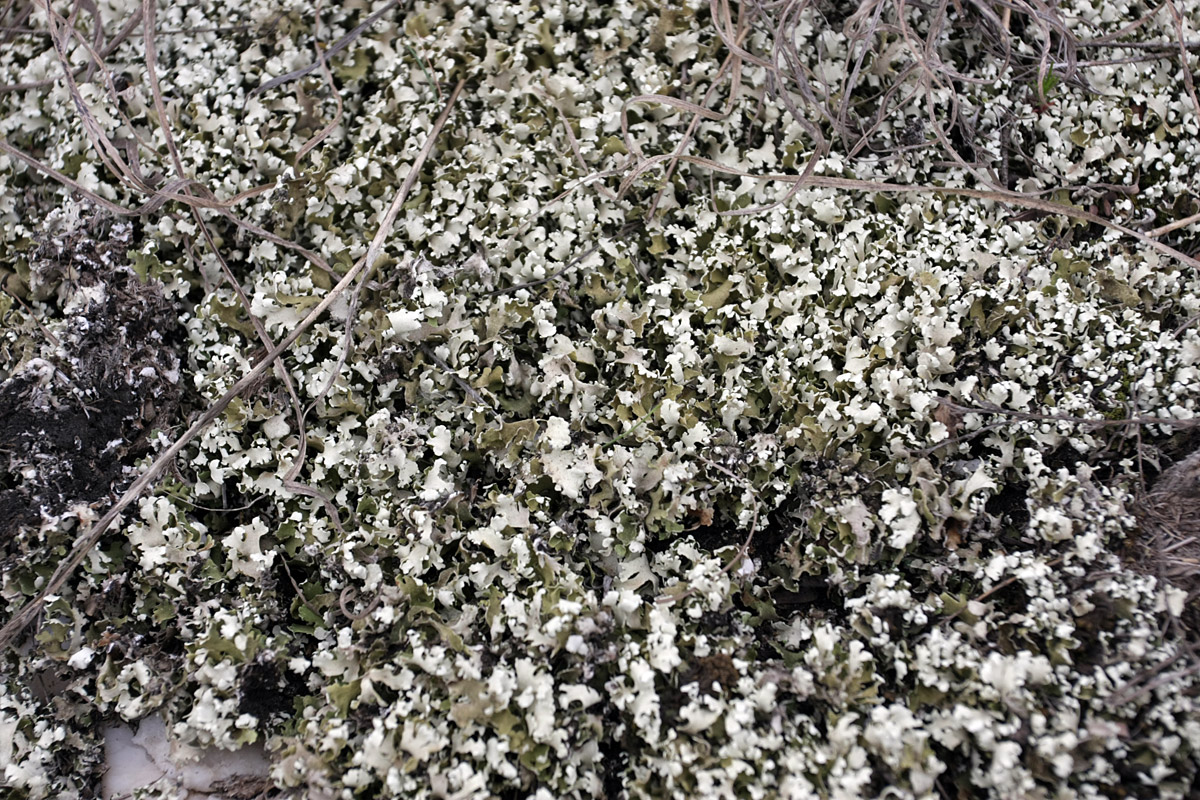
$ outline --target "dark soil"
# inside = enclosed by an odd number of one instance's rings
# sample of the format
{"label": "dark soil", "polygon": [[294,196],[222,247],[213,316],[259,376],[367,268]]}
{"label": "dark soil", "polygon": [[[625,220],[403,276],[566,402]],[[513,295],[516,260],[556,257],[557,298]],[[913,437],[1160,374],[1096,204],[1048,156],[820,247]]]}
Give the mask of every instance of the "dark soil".
{"label": "dark soil", "polygon": [[142,282],[127,265],[131,226],[96,217],[66,235],[43,243],[31,258],[30,299],[47,302],[49,327],[39,335],[39,356],[19,366],[0,387],[0,535],[6,538],[25,525],[37,525],[43,516],[59,514],[74,502],[93,503],[121,485],[128,467],[147,451],[149,433],[178,416],[180,399],[179,352],[182,336],[176,311],[156,281]]}

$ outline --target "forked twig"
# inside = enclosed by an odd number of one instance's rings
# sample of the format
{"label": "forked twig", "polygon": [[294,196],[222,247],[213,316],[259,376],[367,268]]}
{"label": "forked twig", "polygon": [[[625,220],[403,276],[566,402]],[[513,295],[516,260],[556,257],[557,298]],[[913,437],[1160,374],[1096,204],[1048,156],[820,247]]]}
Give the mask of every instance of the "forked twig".
{"label": "forked twig", "polygon": [[1176,653],[1164,661],[1145,670],[1108,698],[1111,709],[1128,704],[1165,685],[1174,683],[1200,671],[1200,660],[1185,668],[1168,673],[1166,669],[1182,658],[1196,655],[1197,647],[1193,646]]}

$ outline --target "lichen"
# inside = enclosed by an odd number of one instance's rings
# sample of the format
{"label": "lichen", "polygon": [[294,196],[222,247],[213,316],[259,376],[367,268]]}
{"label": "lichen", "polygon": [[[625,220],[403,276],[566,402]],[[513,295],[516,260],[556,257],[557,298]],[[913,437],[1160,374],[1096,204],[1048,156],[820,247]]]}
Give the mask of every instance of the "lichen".
{"label": "lichen", "polygon": [[[1088,221],[963,195],[983,178],[1147,230],[1194,215],[1200,126],[1174,51],[1097,48],[1078,81],[1037,74],[1035,37],[1012,36],[1009,60],[986,51],[979,5],[944,12],[955,22],[927,54],[966,77],[930,90],[929,107],[893,106],[863,142],[820,151],[816,177],[933,187],[944,191],[863,191],[740,176],[795,174],[836,134],[832,121],[798,119],[760,63],[742,58],[736,97],[722,63],[731,55],[706,2],[446,2],[326,5],[251,2],[172,5],[157,10],[156,65],[172,134],[167,146],[138,35],[123,39],[94,71],[77,40],[63,46],[90,117],[84,126],[38,9],[0,50],[0,135],[94,195],[91,203],[14,155],[0,155],[0,372],[10,383],[43,379],[69,411],[70,343],[117,305],[160,331],[178,319],[178,388],[167,390],[170,354],[138,342],[123,379],[157,404],[102,468],[141,469],[185,428],[302,319],[361,256],[458,80],[466,82],[361,293],[350,290],[279,361],[293,388],[270,372],[193,441],[45,608],[32,641],[4,653],[0,679],[0,769],[14,797],[88,797],[98,780],[101,723],[161,715],[179,746],[230,749],[264,741],[278,792],[303,797],[1008,797],[1187,796],[1194,788],[1199,740],[1192,597],[1138,562],[1140,485],[1191,451],[1200,345],[1197,272],[1138,239]],[[34,596],[119,483],[38,506],[2,540],[4,620]],[[789,43],[818,93],[834,96],[863,46],[843,24],[857,5],[806,5]],[[1138,41],[1174,42],[1172,10],[1118,0],[1077,0],[1061,8],[1075,38],[1097,41],[1145,15]],[[897,30],[885,30],[864,61],[855,115],[924,85]],[[110,171],[93,146],[98,131],[159,192],[182,174],[233,207],[190,209],[177,197],[117,223],[98,200],[136,210],[152,198]],[[114,252],[91,283],[44,267],[49,241],[72,257],[98,245]],[[111,38],[142,3],[106,0],[72,19]],[[314,42],[335,43],[382,10],[322,71],[256,91],[315,60]],[[686,102],[724,111],[696,118],[686,160],[635,174],[634,158],[673,154],[694,122]],[[31,499],[36,478],[6,440],[5,489]],[[765,60],[779,32],[758,17],[739,46]],[[1194,225],[1156,235],[1182,252],[1195,248]],[[952,160],[929,125],[953,122]],[[924,36],[932,10],[897,11]],[[1196,10],[1178,3],[1185,39],[1200,25]],[[129,236],[116,251],[94,225]]]}

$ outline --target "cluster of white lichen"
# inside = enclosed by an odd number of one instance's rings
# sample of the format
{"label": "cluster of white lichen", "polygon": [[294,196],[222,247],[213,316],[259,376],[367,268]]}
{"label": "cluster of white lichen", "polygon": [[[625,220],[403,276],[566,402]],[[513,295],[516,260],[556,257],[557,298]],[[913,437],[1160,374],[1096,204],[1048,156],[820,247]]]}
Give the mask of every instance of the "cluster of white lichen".
{"label": "cluster of white lichen", "polygon": [[[329,62],[345,107],[331,135],[297,163],[294,155],[335,117],[338,103],[319,72],[256,95],[255,87],[314,61],[312,4],[252,2],[165,6],[157,13],[159,74],[183,170],[223,200],[266,184],[232,212],[345,270],[362,254],[458,78],[467,81],[355,311],[341,301],[283,357],[307,416],[301,432],[283,384],[272,375],[199,436],[48,609],[34,650],[7,654],[0,689],[0,767],[17,797],[76,796],[95,779],[97,719],[164,711],[181,743],[230,748],[265,738],[278,785],[310,797],[665,797],[1100,797],[1119,784],[1132,796],[1184,796],[1195,779],[1200,736],[1196,675],[1135,692],[1143,672],[1183,654],[1183,595],[1122,559],[1140,458],[1174,453],[1173,430],[1086,427],[954,410],[952,405],[1089,418],[1196,414],[1200,326],[1175,329],[1200,309],[1200,276],[1129,238],[1062,218],[1012,219],[1016,210],[961,196],[801,189],[783,205],[740,217],[720,212],[772,203],[789,188],[681,162],[649,222],[663,170],[649,171],[618,199],[633,146],[649,157],[673,150],[692,121],[685,109],[631,98],[666,93],[698,103],[715,80],[714,109],[729,99],[708,2],[400,3]],[[1015,40],[1012,64],[978,57],[955,108],[977,131],[973,158],[1012,171],[1018,190],[1094,186],[1058,199],[1151,228],[1193,213],[1200,127],[1173,58],[1082,69],[1088,85],[1016,83],[1014,66],[1037,58],[1034,44]],[[177,298],[187,333],[186,376],[198,406],[221,397],[264,350],[189,212],[171,204],[143,218],[131,262]],[[0,83],[57,82],[3,94],[0,136],[100,195],[132,207],[144,202],[98,165],[45,35],[15,35],[0,54]],[[768,95],[765,70],[745,62],[731,115],[698,122],[688,152],[749,173],[797,173],[815,150],[809,132]],[[201,212],[270,337],[286,336],[337,279],[298,253]],[[124,86],[118,103],[95,75],[80,90],[105,136],[134,143],[142,173],[175,177],[135,36],[109,57]],[[924,100],[880,124],[868,156],[828,155],[817,175],[929,185],[976,185],[939,147],[894,150],[926,131]],[[68,192],[17,160],[0,154],[0,270],[20,294],[43,208],[71,203]],[[851,40],[810,8],[797,28],[796,51],[832,86],[853,67]],[[6,378],[42,319],[54,330],[53,299],[1,299]],[[1140,2],[1078,0],[1067,7],[1077,36],[1095,39],[1149,12]],[[47,578],[62,550],[4,564],[5,619]],[[863,88],[881,92],[914,55],[893,39],[863,70]],[[319,34],[328,46],[383,3],[323,6]],[[47,508],[43,527],[24,537],[69,544],[81,515]],[[1160,7],[1136,35],[1170,42],[1176,22]],[[141,3],[97,3],[110,33]],[[773,30],[758,28],[742,46],[768,54]],[[938,89],[930,107],[947,123],[953,98]],[[749,560],[724,571],[751,530]]]}

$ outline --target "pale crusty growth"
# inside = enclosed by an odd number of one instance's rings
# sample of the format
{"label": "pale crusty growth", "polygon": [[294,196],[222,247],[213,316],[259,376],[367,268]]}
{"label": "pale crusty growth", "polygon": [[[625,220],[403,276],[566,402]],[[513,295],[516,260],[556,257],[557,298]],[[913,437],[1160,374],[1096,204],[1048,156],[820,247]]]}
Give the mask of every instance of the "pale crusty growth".
{"label": "pale crusty growth", "polygon": [[[100,780],[103,724],[161,715],[180,748],[264,743],[281,796],[324,798],[1185,797],[1195,790],[1200,733],[1194,599],[1187,584],[1147,567],[1141,486],[1193,451],[1200,367],[1200,276],[1195,269],[1200,121],[1188,72],[1200,58],[1200,5],[1102,0],[1038,3],[530,1],[138,3],[6,5],[0,25],[0,376],[43,376],[69,404],[71,329],[95,304],[44,290],[32,268],[64,218],[128,225],[127,262],[179,320],[181,408],[142,417],[155,432],[123,431],[111,451],[122,476],[131,476],[246,374],[361,258],[430,134],[437,134],[374,270],[194,441],[46,604],[31,640],[0,655],[0,773],[15,798],[87,797]],[[0,617],[6,621],[36,595],[107,499],[40,508],[1,542]],[[39,465],[0,440],[13,492],[39,481]],[[962,190],[1026,193],[1028,205],[966,195]],[[154,81],[147,67],[146,11],[153,9]],[[869,181],[926,190],[863,190]]]}

